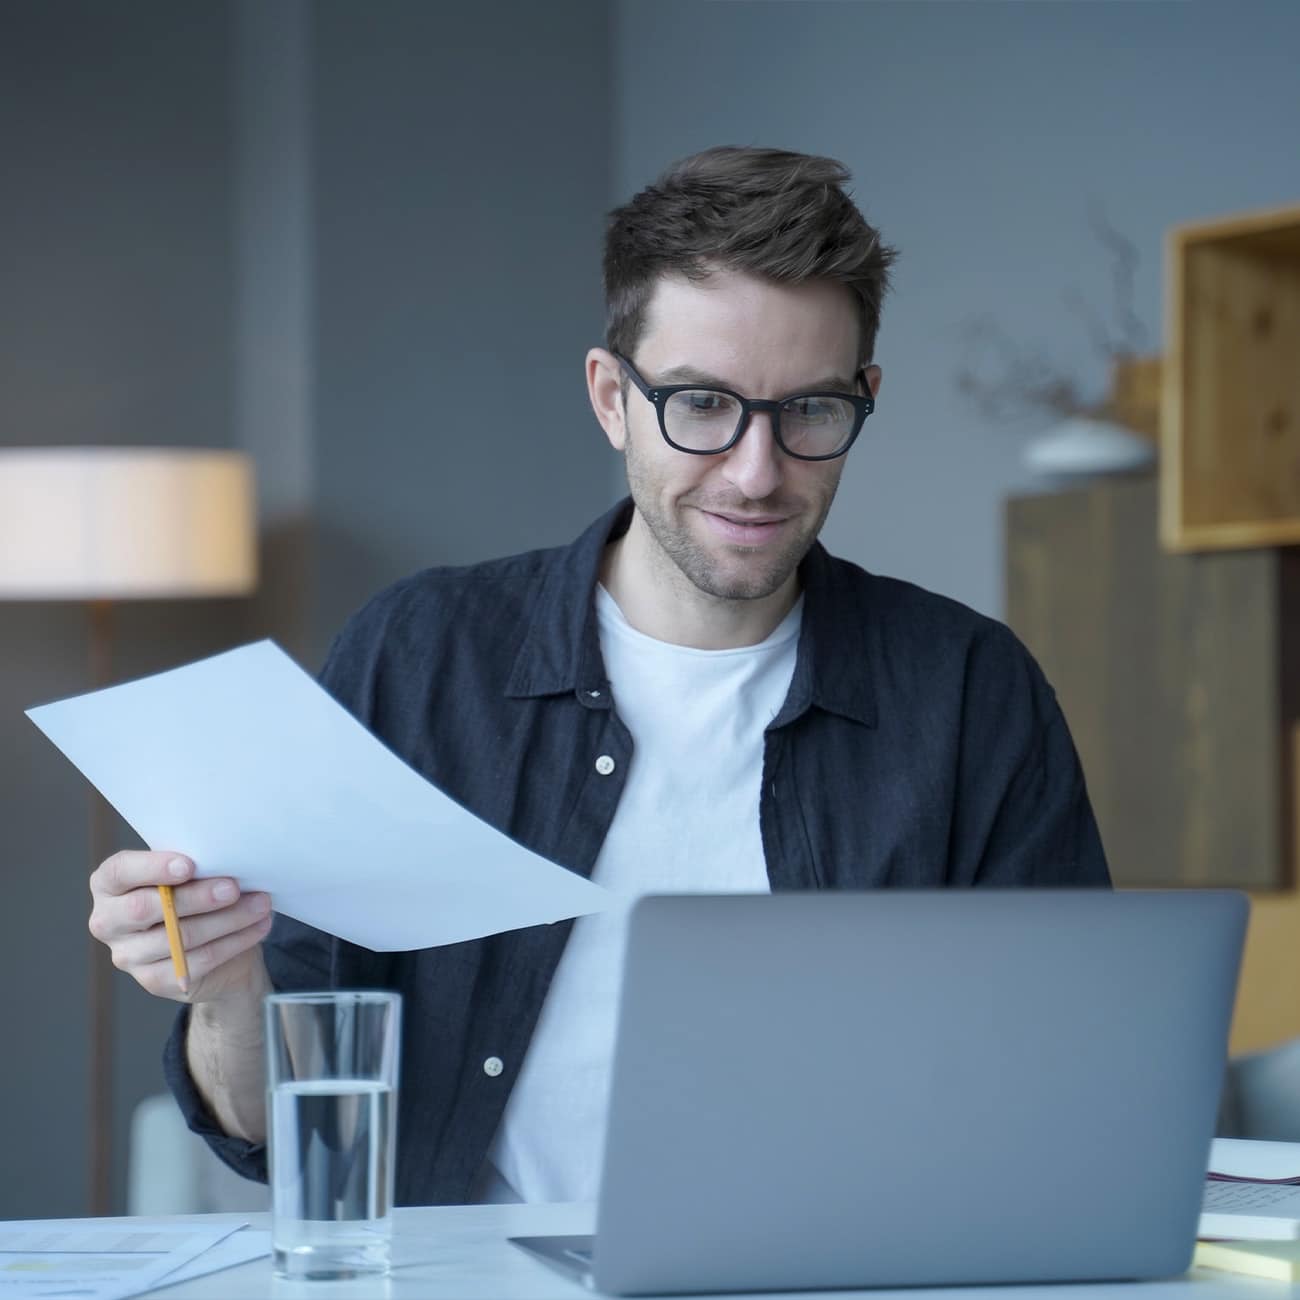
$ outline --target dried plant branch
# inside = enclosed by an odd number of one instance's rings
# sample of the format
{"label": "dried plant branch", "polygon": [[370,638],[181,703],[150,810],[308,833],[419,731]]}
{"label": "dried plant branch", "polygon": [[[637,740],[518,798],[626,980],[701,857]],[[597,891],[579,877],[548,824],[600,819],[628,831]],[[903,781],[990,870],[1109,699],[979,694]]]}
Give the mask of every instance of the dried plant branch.
{"label": "dried plant branch", "polygon": [[1095,354],[1104,362],[1108,363],[1116,356],[1115,346],[1109,329],[1096,312],[1077,289],[1071,288],[1064,291],[1063,298],[1069,311],[1080,319],[1090,339]]}
{"label": "dried plant branch", "polygon": [[1090,223],[1094,235],[1112,257],[1112,284],[1116,318],[1120,327],[1119,341],[1112,347],[1112,356],[1136,355],[1148,348],[1148,332],[1135,310],[1135,287],[1139,255],[1136,245],[1110,224],[1100,204],[1093,203],[1090,209]]}
{"label": "dried plant branch", "polygon": [[[1102,409],[1087,400],[1077,379],[1063,372],[1040,351],[1026,347],[1011,339],[996,321],[986,314],[967,323],[961,330],[965,337],[965,356],[955,378],[957,390],[987,419],[1002,421],[1033,412],[1060,417]],[[1147,348],[1147,332],[1134,307],[1138,251],[1135,245],[1110,224],[1099,204],[1090,208],[1089,224],[1093,234],[1110,256],[1113,315],[1109,324],[1075,287],[1064,291],[1065,305],[1081,322],[1096,354],[1110,367],[1117,359],[1141,354]]]}
{"label": "dried plant branch", "polygon": [[957,373],[957,390],[972,401],[984,418],[999,421],[1017,418],[1029,412],[1046,412],[1053,415],[1064,415],[1081,409],[1084,404],[1082,396],[1073,380],[1060,374],[1056,367],[1041,353],[1028,351],[1015,343],[992,317],[985,316],[970,323],[965,329],[967,358]]}

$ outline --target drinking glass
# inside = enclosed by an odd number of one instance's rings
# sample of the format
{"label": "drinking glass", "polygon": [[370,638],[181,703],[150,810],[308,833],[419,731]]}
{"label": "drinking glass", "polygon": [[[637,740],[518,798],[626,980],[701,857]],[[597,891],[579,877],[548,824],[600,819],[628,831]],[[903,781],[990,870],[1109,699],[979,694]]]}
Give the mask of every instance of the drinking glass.
{"label": "drinking glass", "polygon": [[391,1221],[396,1143],[396,1099],[400,1034],[400,994],[380,991],[332,991],[267,995],[266,1002],[268,1156],[275,1272],[280,1277],[333,1279],[387,1273],[391,1255]]}

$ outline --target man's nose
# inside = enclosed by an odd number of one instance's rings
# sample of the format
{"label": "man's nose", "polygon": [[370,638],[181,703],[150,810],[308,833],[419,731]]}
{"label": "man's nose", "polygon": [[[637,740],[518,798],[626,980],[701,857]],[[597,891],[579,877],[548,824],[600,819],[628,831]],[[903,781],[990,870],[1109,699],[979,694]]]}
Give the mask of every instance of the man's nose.
{"label": "man's nose", "polygon": [[738,441],[724,457],[724,474],[749,500],[761,500],[771,495],[780,485],[784,469],[784,455],[775,439],[771,414],[767,412],[753,412]]}

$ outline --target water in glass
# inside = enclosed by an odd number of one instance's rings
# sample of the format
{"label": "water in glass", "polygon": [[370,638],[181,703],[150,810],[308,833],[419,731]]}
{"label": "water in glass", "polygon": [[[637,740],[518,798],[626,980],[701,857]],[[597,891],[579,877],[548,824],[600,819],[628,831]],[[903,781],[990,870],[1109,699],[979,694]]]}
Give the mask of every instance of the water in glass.
{"label": "water in glass", "polygon": [[270,1172],[274,1203],[274,1243],[276,1272],[291,1277],[344,1277],[387,1268],[391,1226],[391,1174],[395,1151],[393,1089],[382,1081],[338,1078],[283,1082],[272,1089]]}

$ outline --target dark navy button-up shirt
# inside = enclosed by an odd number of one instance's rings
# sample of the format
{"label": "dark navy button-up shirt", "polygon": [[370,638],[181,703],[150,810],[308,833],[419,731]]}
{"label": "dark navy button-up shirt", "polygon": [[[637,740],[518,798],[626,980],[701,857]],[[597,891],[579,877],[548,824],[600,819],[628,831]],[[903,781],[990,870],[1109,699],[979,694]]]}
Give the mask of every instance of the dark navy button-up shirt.
{"label": "dark navy button-up shirt", "polygon": [[[1006,627],[950,600],[831,557],[818,543],[800,566],[805,605],[794,673],[783,707],[765,731],[760,806],[761,842],[772,889],[1108,885],[1108,873],[1077,756],[1053,692],[1027,651]],[[461,568],[426,570],[385,590],[347,622],[320,677],[324,686],[395,752],[465,807],[532,850],[589,877],[623,790],[633,746],[602,666],[593,595],[604,550],[629,524],[631,505],[625,500],[570,545]],[[384,987],[404,994],[396,1197],[401,1205],[466,1201],[494,1137],[572,923],[534,927],[466,943],[406,953],[372,953],[278,915],[264,948],[276,988]],[[189,1122],[231,1166],[252,1177],[266,1178],[265,1147],[221,1135],[186,1071],[183,1046],[189,1008],[182,1009],[164,1055],[165,1074]]]}

